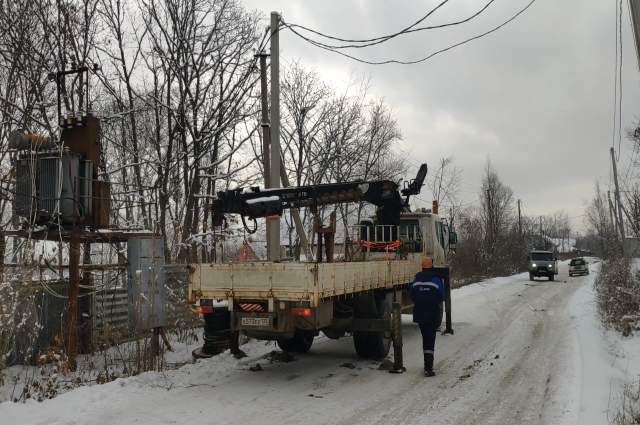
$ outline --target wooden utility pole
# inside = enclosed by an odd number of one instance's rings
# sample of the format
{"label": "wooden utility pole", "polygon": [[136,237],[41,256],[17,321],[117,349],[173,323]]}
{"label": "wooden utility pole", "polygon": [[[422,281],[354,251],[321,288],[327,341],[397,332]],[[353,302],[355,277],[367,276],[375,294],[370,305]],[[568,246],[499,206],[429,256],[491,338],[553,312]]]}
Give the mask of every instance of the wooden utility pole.
{"label": "wooden utility pole", "polygon": [[540,227],[540,231],[539,229],[540,237],[540,241],[541,247],[539,248],[543,250],[545,246],[544,242],[543,231],[542,220],[542,216],[539,217]]}
{"label": "wooden utility pole", "polygon": [[616,216],[615,209],[610,196],[610,191],[608,191],[608,197],[609,209],[611,226],[615,229],[616,235],[617,235],[619,231],[618,228],[617,220],[618,219],[614,220],[614,216]]}
{"label": "wooden utility pole", "polygon": [[491,197],[491,189],[486,189],[487,197],[488,219],[488,227],[487,231],[489,242],[489,251],[492,258],[493,252],[493,231],[494,233],[493,224],[493,217]]}
{"label": "wooden utility pole", "polygon": [[517,201],[518,211],[518,215],[519,231],[519,235],[522,242],[522,228],[521,209],[521,200],[519,199]]}
{"label": "wooden utility pole", "polygon": [[80,238],[78,233],[78,229],[74,228],[70,236],[69,265],[69,288],[68,293],[69,299],[68,316],[69,324],[68,357],[69,369],[76,372],[77,366],[77,303],[79,292],[79,285],[80,281],[79,270],[80,248]]}
{"label": "wooden utility pole", "polygon": [[615,197],[617,205],[618,218],[618,225],[621,237],[622,251],[625,261],[628,262],[628,258],[626,250],[625,237],[624,223],[622,215],[622,204],[620,198],[620,193],[618,181],[617,168],[615,157],[615,152],[612,146],[610,150],[613,169],[615,188]]}

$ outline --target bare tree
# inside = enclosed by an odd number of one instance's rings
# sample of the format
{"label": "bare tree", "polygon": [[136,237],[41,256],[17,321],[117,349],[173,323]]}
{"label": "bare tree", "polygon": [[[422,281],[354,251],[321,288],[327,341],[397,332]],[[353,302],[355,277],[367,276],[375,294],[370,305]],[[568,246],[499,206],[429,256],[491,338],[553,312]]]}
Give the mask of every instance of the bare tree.
{"label": "bare tree", "polygon": [[599,240],[601,254],[607,259],[618,254],[617,239],[616,232],[611,222],[609,214],[608,202],[600,187],[600,182],[596,180],[594,184],[595,194],[589,201],[585,202],[585,220],[588,224],[589,233]]}
{"label": "bare tree", "polygon": [[449,202],[449,222],[452,226],[461,210],[461,204],[458,198],[458,194],[460,190],[463,169],[459,168],[455,165],[455,157],[452,155],[447,158],[441,158],[434,172],[434,179],[428,181],[428,185],[434,200],[438,202],[438,206]]}

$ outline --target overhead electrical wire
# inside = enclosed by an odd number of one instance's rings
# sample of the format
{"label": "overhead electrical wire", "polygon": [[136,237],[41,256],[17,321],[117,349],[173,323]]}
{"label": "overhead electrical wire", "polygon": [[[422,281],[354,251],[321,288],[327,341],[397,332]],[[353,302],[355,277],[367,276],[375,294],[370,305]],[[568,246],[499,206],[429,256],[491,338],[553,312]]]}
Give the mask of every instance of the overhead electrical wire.
{"label": "overhead electrical wire", "polygon": [[409,65],[423,62],[439,54],[460,46],[490,34],[503,27],[515,19],[533,5],[536,0],[531,0],[531,2],[512,17],[498,26],[477,36],[473,37],[440,50],[420,59],[411,61],[389,60],[377,62],[363,60],[342,52],[332,47],[328,47],[317,41],[310,39],[294,29],[293,25],[286,23],[283,18],[281,21],[282,25],[304,40],[313,45],[320,48],[346,57],[361,63],[372,65],[382,65],[394,63],[404,65]]}
{"label": "overhead electrical wire", "polygon": [[365,43],[359,45],[355,44],[338,46],[325,44],[317,41],[318,45],[333,49],[364,48],[383,43],[401,35],[422,31],[442,28],[459,25],[470,21],[486,10],[495,0],[491,0],[479,11],[466,19],[450,23],[420,28],[413,28],[430,16],[441,7],[449,1],[445,0],[433,9],[418,21],[412,25],[396,33],[386,36],[365,40],[355,40],[343,39],[326,35],[318,31],[296,24],[291,24],[290,27],[299,28],[308,31],[322,37],[338,41],[353,43]]}
{"label": "overhead electrical wire", "polygon": [[621,139],[621,131],[622,109],[622,78],[623,56],[622,33],[622,20],[623,0],[620,0],[619,19],[619,35],[620,41],[619,46],[620,50],[619,73],[619,95],[618,120],[619,118],[618,127],[618,135],[619,139],[618,154],[616,161],[619,161],[620,157]]}
{"label": "overhead electrical wire", "polygon": [[[342,42],[353,43],[368,43],[383,40],[381,41],[386,41],[397,36],[407,32],[430,16],[441,7],[450,0],[445,0],[430,11],[424,16],[419,20],[410,26],[394,34],[389,35],[370,39],[344,39],[336,37],[326,35],[318,31],[296,24],[286,24],[283,19],[281,14],[281,20],[284,25],[290,28],[300,28],[306,31],[308,31],[325,38],[334,40]],[[342,48],[337,46],[333,48]]]}
{"label": "overhead electrical wire", "polygon": [[[617,113],[617,105],[618,83],[617,79],[618,75],[618,17],[618,8],[616,3],[615,12],[615,51],[614,49],[615,55],[614,84],[614,102],[613,121],[612,144],[612,148],[615,148],[616,125]],[[611,180],[611,172],[610,174],[610,182]]]}

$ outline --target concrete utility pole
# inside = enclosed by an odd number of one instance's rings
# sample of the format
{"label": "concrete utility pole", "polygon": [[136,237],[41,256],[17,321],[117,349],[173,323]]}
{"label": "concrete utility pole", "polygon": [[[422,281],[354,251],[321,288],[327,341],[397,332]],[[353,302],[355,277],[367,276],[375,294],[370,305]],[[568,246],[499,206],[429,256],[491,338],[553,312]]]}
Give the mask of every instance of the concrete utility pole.
{"label": "concrete utility pole", "polygon": [[640,0],[628,0],[630,17],[632,23],[632,27],[634,38],[634,44],[635,44],[638,63],[640,66]]}
{"label": "concrete utility pole", "polygon": [[[262,118],[262,123],[261,123],[263,138],[263,157],[264,179],[264,184],[266,189],[270,188],[271,173],[270,162],[271,127],[269,118],[267,80],[267,64],[266,60],[269,55],[263,51],[258,54],[260,58],[261,86],[261,96]],[[272,239],[271,235],[273,227],[270,224],[271,219],[267,219],[266,229],[267,251],[268,260],[273,261],[270,255],[270,247]]]}
{"label": "concrete utility pole", "polygon": [[[270,188],[270,127],[271,127],[269,118],[268,101],[267,76],[266,72],[267,68],[267,64],[266,59],[269,55],[263,51],[258,54],[260,58],[261,84],[262,116],[262,123],[261,125],[263,133],[263,163],[265,188]],[[267,233],[269,230],[267,227]]]}
{"label": "concrete utility pole", "polygon": [[[280,123],[280,101],[279,96],[280,92],[279,69],[279,27],[280,15],[276,12],[272,12],[270,29],[271,37],[271,132],[271,149],[270,154],[271,158],[269,182],[269,188],[280,188],[280,168],[281,164],[280,155],[280,137],[279,133]],[[272,262],[280,259],[280,218],[267,218],[268,239],[267,240],[267,260]]]}
{"label": "concrete utility pole", "polygon": [[614,179],[615,187],[615,196],[617,204],[618,218],[618,226],[620,231],[623,255],[625,259],[625,263],[628,259],[626,249],[624,224],[622,214],[622,204],[620,198],[620,194],[618,182],[617,167],[615,159],[615,153],[613,147],[610,150],[613,168]]}

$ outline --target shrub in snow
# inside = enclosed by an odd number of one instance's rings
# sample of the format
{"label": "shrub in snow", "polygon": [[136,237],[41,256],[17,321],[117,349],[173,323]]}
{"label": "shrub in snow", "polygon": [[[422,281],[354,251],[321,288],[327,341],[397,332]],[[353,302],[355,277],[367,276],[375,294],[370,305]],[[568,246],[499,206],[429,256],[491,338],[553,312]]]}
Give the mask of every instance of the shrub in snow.
{"label": "shrub in snow", "polygon": [[640,271],[636,270],[632,271],[622,258],[606,260],[601,264],[600,273],[595,279],[596,299],[599,314],[604,324],[612,327],[620,332],[625,336],[629,336],[640,329]]}
{"label": "shrub in snow", "polygon": [[612,423],[616,425],[636,425],[640,424],[640,379],[636,382],[625,386],[623,397],[623,404],[622,409],[618,411]]}

